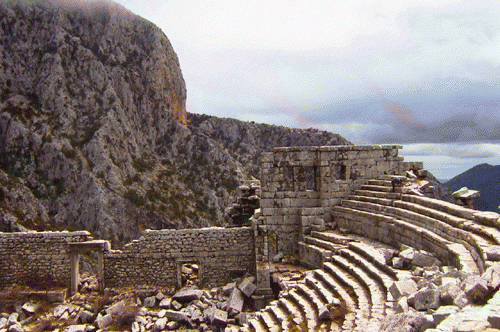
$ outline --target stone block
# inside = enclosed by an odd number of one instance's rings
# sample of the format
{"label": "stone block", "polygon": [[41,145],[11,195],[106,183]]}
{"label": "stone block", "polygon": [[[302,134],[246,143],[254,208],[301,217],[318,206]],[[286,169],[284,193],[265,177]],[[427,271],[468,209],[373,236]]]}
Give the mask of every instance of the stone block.
{"label": "stone block", "polygon": [[400,280],[395,282],[391,285],[389,290],[391,293],[394,299],[398,299],[402,296],[407,296],[417,291],[417,285],[415,281],[411,279],[403,279],[405,280]]}
{"label": "stone block", "polygon": [[211,320],[213,325],[214,324],[219,326],[223,326],[227,325],[228,321],[228,317],[227,312],[216,308],[213,311],[213,315]]}
{"label": "stone block", "polygon": [[156,321],[154,324],[154,329],[157,331],[163,331],[165,328],[167,323],[167,319],[165,318],[161,318],[157,320]]}
{"label": "stone block", "polygon": [[110,326],[113,322],[113,318],[112,316],[108,314],[103,316],[99,314],[96,319],[95,322],[95,323],[99,329],[103,329],[108,326]]}
{"label": "stone block", "polygon": [[145,307],[149,308],[153,308],[156,304],[156,298],[155,296],[151,296],[144,299],[143,303]]}
{"label": "stone block", "polygon": [[170,298],[166,298],[160,301],[162,302],[159,303],[159,307],[163,309],[170,309],[171,307],[172,299]]}
{"label": "stone block", "polygon": [[227,309],[232,315],[236,315],[241,312],[242,312],[244,304],[245,299],[245,295],[244,294],[240,289],[236,288],[234,288],[232,292],[228,301],[228,305]]}
{"label": "stone block", "polygon": [[166,318],[170,321],[174,321],[181,322],[188,321],[188,317],[189,318],[187,314],[183,312],[171,310],[166,310],[165,314],[165,318]]}
{"label": "stone block", "polygon": [[415,309],[421,311],[431,309],[437,309],[439,306],[439,293],[437,290],[430,287],[425,287],[410,295],[408,301],[412,303]]}
{"label": "stone block", "polygon": [[203,294],[203,290],[191,289],[183,289],[174,294],[174,295],[172,299],[181,302],[185,303],[186,302],[190,302],[194,300],[200,300]]}
{"label": "stone block", "polygon": [[253,282],[251,278],[245,278],[238,287],[243,293],[246,297],[250,297],[254,293],[257,288]]}
{"label": "stone block", "polygon": [[465,279],[462,283],[461,287],[462,287],[465,294],[470,301],[474,303],[481,302],[489,293],[487,281],[479,277],[474,275],[475,276],[470,276]]}

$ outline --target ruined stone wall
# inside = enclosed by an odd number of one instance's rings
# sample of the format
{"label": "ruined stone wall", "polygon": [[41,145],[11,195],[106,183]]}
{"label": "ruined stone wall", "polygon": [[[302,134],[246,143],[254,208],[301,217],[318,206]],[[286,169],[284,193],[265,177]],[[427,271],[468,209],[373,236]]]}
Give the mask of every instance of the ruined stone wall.
{"label": "ruined stone wall", "polygon": [[0,233],[0,288],[6,288],[14,284],[36,286],[47,282],[65,287],[69,287],[70,283],[70,266],[69,243],[74,242],[82,242],[86,241],[90,238],[90,234],[86,231],[80,231],[76,232],[38,232],[16,233]]}
{"label": "ruined stone wall", "polygon": [[180,272],[182,264],[189,263],[199,264],[201,281],[204,285],[221,283],[227,280],[235,273],[255,273],[255,253],[253,233],[253,229],[248,227],[236,228],[214,228],[198,229],[146,231],[141,238],[125,246],[124,251],[111,251],[105,254],[104,264],[105,268],[105,285],[110,287],[122,285],[140,285],[144,284],[164,286],[171,285],[177,286],[180,282]]}
{"label": "ruined stone wall", "polygon": [[401,174],[410,168],[410,163],[403,162],[403,158],[398,156],[398,150],[402,146],[392,145],[386,146],[375,145],[371,146],[335,146],[313,147],[292,147],[276,148],[271,152],[262,154],[261,183],[261,208],[262,216],[257,224],[266,235],[267,242],[257,257],[266,260],[281,252],[286,256],[296,254],[301,234],[308,233],[311,227],[320,227],[331,218],[330,213],[332,206],[339,205],[341,200],[358,189],[370,179],[378,178],[386,174]]}

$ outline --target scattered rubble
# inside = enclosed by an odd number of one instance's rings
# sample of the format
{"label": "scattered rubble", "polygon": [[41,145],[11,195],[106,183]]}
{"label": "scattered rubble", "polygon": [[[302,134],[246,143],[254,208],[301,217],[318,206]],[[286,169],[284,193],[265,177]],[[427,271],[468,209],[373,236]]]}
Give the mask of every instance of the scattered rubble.
{"label": "scattered rubble", "polygon": [[[96,292],[81,294],[76,294],[65,302],[54,305],[47,304],[43,309],[43,303],[31,300],[15,306],[14,312],[0,314],[0,332],[20,332],[52,330],[63,332],[89,332],[106,329],[113,331],[120,331],[127,330],[135,332],[156,331],[171,331],[183,327],[187,329],[196,329],[200,331],[217,331],[228,326],[239,327],[238,323],[246,322],[245,311],[254,310],[252,296],[256,290],[255,277],[237,278],[227,285],[209,290],[202,290],[192,286],[183,288],[175,292],[173,289],[159,290],[154,289],[124,290],[121,294],[116,290],[106,289],[105,295],[100,295]],[[88,282],[87,278],[82,278],[83,282]]]}

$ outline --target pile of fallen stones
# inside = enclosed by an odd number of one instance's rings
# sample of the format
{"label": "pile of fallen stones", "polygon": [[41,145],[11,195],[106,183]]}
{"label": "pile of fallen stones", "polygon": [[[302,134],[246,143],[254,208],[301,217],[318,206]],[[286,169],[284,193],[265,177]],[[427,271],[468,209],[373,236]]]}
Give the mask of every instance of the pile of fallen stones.
{"label": "pile of fallen stones", "polygon": [[195,287],[187,287],[178,291],[168,290],[163,292],[155,289],[138,289],[119,294],[115,291],[107,289],[104,296],[100,296],[95,293],[89,294],[76,294],[65,303],[60,304],[43,313],[37,312],[40,305],[35,301],[28,302],[21,306],[16,306],[15,312],[9,314],[5,313],[0,315],[0,332],[16,332],[39,331],[47,330],[65,332],[89,332],[101,330],[142,332],[147,331],[167,331],[181,329],[195,329],[199,331],[223,331],[226,327],[238,329],[239,325],[247,322],[247,312],[254,310],[254,304],[251,297],[256,289],[254,276],[237,280],[222,287],[214,288],[210,290],[201,290]]}
{"label": "pile of fallen stones", "polygon": [[[484,305],[500,287],[500,264],[491,264],[481,276],[467,273],[450,266],[443,266],[432,254],[406,247],[397,255],[392,258],[391,262],[395,268],[412,270],[407,277],[394,282],[389,290],[396,302],[396,312],[404,316],[416,318],[421,326],[421,330],[435,327],[449,316],[455,314],[468,305]],[[388,317],[389,322],[395,317]]]}

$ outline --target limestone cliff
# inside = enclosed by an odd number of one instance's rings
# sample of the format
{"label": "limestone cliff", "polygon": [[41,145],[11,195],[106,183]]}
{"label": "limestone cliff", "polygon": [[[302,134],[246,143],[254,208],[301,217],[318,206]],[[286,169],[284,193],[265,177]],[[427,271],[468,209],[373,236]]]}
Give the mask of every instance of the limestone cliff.
{"label": "limestone cliff", "polygon": [[189,127],[185,110],[186,91],[178,59],[165,35],[154,25],[116,5],[108,2],[34,1],[0,1],[0,231],[15,231],[24,227],[32,229],[86,229],[98,236],[122,243],[138,237],[143,228],[180,228],[219,225],[224,222],[223,211],[230,201],[230,195],[241,181],[258,175],[257,167],[259,153],[274,146],[344,144],[349,143],[337,135],[315,131],[303,131],[193,115]]}

